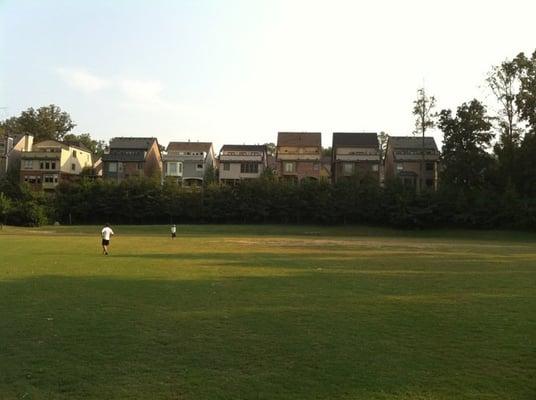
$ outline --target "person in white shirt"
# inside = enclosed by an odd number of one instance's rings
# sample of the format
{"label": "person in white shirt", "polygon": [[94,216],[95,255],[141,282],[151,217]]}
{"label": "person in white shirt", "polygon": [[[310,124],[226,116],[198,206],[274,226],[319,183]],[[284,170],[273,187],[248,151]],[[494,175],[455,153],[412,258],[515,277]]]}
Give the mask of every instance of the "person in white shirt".
{"label": "person in white shirt", "polygon": [[171,237],[172,239],[176,238],[176,225],[172,225],[171,230]]}
{"label": "person in white shirt", "polygon": [[108,255],[108,247],[110,243],[110,237],[115,234],[108,223],[106,223],[104,228],[103,228],[101,233],[102,239],[102,243],[103,253],[104,255]]}

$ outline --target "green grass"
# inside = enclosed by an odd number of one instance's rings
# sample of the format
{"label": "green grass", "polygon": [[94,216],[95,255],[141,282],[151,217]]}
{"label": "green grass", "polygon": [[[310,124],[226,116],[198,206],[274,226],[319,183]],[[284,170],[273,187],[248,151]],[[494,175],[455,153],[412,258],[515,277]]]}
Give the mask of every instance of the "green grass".
{"label": "green grass", "polygon": [[99,227],[85,227],[4,228],[0,233],[0,399],[474,399],[536,399],[536,235],[525,233],[453,231],[403,232],[373,228],[253,226],[179,226],[177,241],[167,238],[168,227],[116,227],[110,257],[100,255]]}

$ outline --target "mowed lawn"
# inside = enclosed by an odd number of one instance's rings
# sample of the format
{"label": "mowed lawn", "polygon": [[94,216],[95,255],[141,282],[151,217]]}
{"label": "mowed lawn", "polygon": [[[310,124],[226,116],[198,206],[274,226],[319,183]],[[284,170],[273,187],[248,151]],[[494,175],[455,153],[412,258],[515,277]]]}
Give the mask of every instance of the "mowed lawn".
{"label": "mowed lawn", "polygon": [[99,227],[4,228],[0,233],[0,399],[441,399],[536,399],[536,234],[456,231],[405,232],[379,229],[265,226],[179,226],[177,240],[169,240],[167,227],[116,227],[109,257],[101,256]]}

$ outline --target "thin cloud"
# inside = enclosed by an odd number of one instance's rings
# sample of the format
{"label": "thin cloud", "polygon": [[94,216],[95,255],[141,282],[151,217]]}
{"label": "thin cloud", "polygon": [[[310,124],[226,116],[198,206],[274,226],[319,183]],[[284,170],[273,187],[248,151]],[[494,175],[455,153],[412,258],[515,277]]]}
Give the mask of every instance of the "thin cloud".
{"label": "thin cloud", "polygon": [[75,68],[69,68],[59,67],[56,71],[60,76],[68,85],[85,93],[92,93],[100,91],[110,86],[112,84],[109,80],[102,78],[90,73],[83,69]]}

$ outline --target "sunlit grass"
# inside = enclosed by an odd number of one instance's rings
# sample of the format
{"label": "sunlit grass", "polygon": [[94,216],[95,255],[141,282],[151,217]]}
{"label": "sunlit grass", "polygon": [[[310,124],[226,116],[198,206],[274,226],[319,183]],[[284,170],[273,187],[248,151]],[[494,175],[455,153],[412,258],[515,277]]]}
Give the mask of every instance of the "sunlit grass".
{"label": "sunlit grass", "polygon": [[3,228],[0,235],[0,399],[71,399],[76,398],[175,399],[534,399],[536,394],[536,235],[519,233],[454,231],[404,232],[374,228],[251,226],[181,226],[174,242],[168,236],[168,227],[116,227],[109,257],[100,254],[99,227]]}

